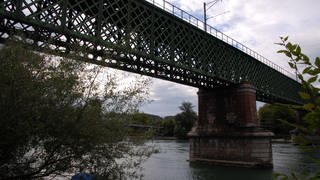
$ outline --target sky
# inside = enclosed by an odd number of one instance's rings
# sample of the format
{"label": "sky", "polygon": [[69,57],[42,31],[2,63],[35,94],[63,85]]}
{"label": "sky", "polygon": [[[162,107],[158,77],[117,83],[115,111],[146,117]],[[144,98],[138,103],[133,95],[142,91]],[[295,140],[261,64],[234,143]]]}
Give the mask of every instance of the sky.
{"label": "sky", "polygon": [[[280,42],[279,36],[289,36],[289,40],[296,43],[299,43],[303,50],[303,52],[313,58],[320,56],[320,0],[262,0],[224,0],[217,3],[207,11],[208,16],[213,16],[229,11],[225,14],[208,20],[208,24],[212,26],[257,52],[277,64],[288,70],[287,59],[282,55],[275,53],[282,48],[274,43]],[[141,107],[142,112],[154,114],[162,116],[162,117],[179,113],[179,105],[184,101],[188,101],[192,103],[197,111],[197,93],[198,89],[162,80],[152,79],[152,84],[150,88],[150,99],[152,102]],[[169,2],[197,17],[203,20],[203,1],[199,0],[169,0]],[[258,108],[263,104],[259,103],[257,104]]]}

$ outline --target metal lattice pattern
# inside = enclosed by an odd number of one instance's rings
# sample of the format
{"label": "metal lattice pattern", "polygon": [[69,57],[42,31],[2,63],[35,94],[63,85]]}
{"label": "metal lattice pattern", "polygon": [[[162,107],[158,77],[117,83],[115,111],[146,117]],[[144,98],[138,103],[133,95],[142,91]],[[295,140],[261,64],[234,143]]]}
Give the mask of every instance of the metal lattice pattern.
{"label": "metal lattice pattern", "polygon": [[254,84],[257,88],[257,99],[266,102],[301,103],[297,93],[301,88],[299,83],[258,61],[251,56],[161,9],[145,1],[139,0],[35,0],[0,0],[0,37],[3,41],[14,35],[24,36],[28,39],[28,43],[41,50],[70,55],[76,59],[150,76],[171,81],[196,87],[212,88],[228,86],[246,80]]}

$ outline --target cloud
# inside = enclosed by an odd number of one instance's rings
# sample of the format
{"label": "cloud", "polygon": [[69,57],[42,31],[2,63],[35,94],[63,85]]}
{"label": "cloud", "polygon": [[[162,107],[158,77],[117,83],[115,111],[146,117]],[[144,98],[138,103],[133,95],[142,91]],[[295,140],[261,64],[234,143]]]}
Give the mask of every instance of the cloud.
{"label": "cloud", "polygon": [[272,0],[268,1],[260,0],[248,0],[244,3],[243,1],[236,1],[226,0],[222,2],[225,6],[224,9],[232,12],[212,21],[217,27],[224,26],[224,24],[228,24],[228,28],[224,28],[224,32],[254,50],[276,63],[288,68],[286,60],[282,56],[275,53],[280,47],[274,45],[275,42],[279,42],[279,36],[289,35],[291,41],[298,42],[305,48],[305,52],[313,57],[317,55],[316,46],[319,50],[320,44],[320,19],[319,12],[317,7],[320,7],[320,1],[316,0],[308,0],[303,2],[296,0],[284,0],[280,1]]}
{"label": "cloud", "polygon": [[[195,88],[188,86],[182,85],[175,83],[167,81],[162,80],[154,79],[153,84],[150,90],[151,90],[151,95],[150,100],[152,100],[152,102],[142,107],[141,111],[148,113],[151,113],[163,116],[175,115],[180,112],[179,108],[178,108],[181,104],[182,102],[186,101],[191,102],[196,108],[197,106],[197,88]],[[197,109],[193,109],[196,110],[197,112]]]}
{"label": "cloud", "polygon": [[[320,33],[319,29],[320,25],[320,14],[318,10],[320,6],[320,1],[316,0],[307,0],[302,2],[298,0],[272,0],[268,1],[262,0],[251,0],[243,1],[225,0],[216,4],[207,11],[208,16],[214,16],[226,11],[231,11],[228,13],[208,20],[208,23],[235,39],[268,58],[272,61],[287,67],[286,61],[280,62],[282,58],[275,53],[279,47],[273,44],[279,41],[279,36],[289,35],[293,41],[298,42],[304,47],[306,47],[306,53],[311,53],[311,56],[316,56],[316,47],[320,47]],[[182,0],[175,0],[171,2],[190,12],[202,20],[203,8],[203,1],[193,0],[188,1]]]}

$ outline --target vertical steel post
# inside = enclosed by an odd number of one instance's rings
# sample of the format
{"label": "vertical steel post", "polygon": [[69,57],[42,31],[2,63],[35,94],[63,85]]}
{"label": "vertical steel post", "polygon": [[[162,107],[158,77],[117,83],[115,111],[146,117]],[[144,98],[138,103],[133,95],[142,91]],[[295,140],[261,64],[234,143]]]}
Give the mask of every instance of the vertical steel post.
{"label": "vertical steel post", "polygon": [[69,2],[65,1],[61,1],[63,2],[60,2],[60,5],[62,9],[61,25],[61,28],[63,32],[66,30],[66,26],[67,18],[68,14],[67,16],[67,3]]}
{"label": "vertical steel post", "polygon": [[207,21],[206,8],[206,4],[204,1],[204,29],[207,33]]}
{"label": "vertical steel post", "polygon": [[[4,0],[0,0],[0,13],[4,13],[5,11],[5,7]],[[0,26],[5,27],[4,19],[1,15],[0,20]]]}
{"label": "vertical steel post", "polygon": [[15,10],[16,15],[21,16],[23,15],[22,10],[22,5],[23,1],[21,0],[15,0],[14,3],[16,7],[16,12]]}

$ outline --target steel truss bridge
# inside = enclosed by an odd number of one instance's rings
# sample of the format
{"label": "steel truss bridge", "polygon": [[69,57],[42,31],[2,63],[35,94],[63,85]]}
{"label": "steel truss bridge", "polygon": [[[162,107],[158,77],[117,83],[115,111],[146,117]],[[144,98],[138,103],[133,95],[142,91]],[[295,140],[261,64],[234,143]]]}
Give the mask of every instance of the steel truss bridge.
{"label": "steel truss bridge", "polygon": [[288,76],[285,70],[276,65],[271,63],[263,57],[240,43],[209,26],[204,32],[204,23],[182,10],[165,1],[158,5],[152,0],[147,1],[141,0],[0,0],[0,39],[2,43],[12,36],[17,36],[25,38],[25,42],[31,45],[37,50],[67,56],[77,60],[81,60],[96,64],[167,80],[199,88],[220,88],[231,86],[245,80],[253,84],[257,89],[257,100],[265,102],[272,102],[300,104],[301,100],[297,92],[301,91],[301,84]]}

